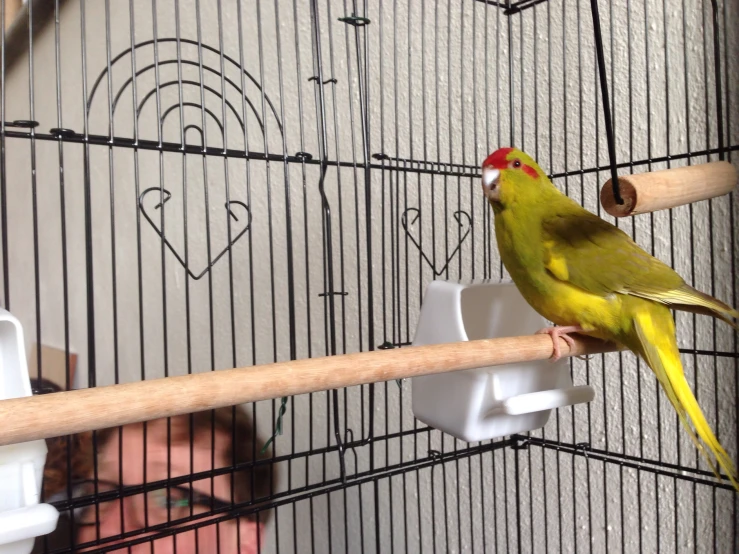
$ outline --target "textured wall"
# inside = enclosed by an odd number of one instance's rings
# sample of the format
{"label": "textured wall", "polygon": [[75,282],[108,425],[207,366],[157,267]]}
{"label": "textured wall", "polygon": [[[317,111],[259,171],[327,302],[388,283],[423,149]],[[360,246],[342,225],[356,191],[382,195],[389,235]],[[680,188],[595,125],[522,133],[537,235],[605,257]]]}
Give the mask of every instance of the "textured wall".
{"label": "textured wall", "polygon": [[[509,17],[482,2],[372,2],[366,14],[372,23],[358,31],[336,19],[352,12],[342,1],[319,2],[320,50],[313,41],[310,2],[240,2],[212,2],[172,1],[84,2],[68,0],[60,12],[57,39],[53,24],[34,34],[32,78],[27,55],[6,73],[5,120],[35,119],[41,134],[57,126],[97,135],[198,145],[282,156],[306,151],[318,160],[324,135],[327,159],[346,163],[328,168],[324,185],[331,213],[335,289],[349,294],[335,297],[337,353],[412,340],[423,291],[432,279],[500,278],[501,272],[488,211],[473,173],[487,154],[499,146],[516,145],[530,152],[553,175],[608,163],[589,1],[552,0]],[[85,267],[85,166],[89,165],[94,289],[95,372],[98,385],[289,359],[291,319],[297,358],[330,353],[324,260],[319,166],[93,145],[76,144],[10,139],[6,140],[10,310],[24,322],[28,346],[35,340],[63,348],[67,328],[71,347],[80,354],[80,386],[86,386],[89,363]],[[298,548],[373,549],[377,512],[382,550],[507,550],[540,551],[637,549],[675,551],[707,550],[715,539],[721,552],[729,551],[734,507],[732,494],[603,462],[537,448],[489,452],[308,500],[278,510],[280,547]],[[715,148],[718,143],[710,2],[600,2],[606,58],[613,101],[618,161],[639,161],[633,172],[649,170],[643,160]],[[650,372],[629,353],[573,362],[574,384],[591,383],[598,393],[591,405],[561,410],[537,436],[670,463],[695,465],[696,455]],[[623,221],[618,224],[697,287],[736,305],[736,281],[732,261],[739,253],[729,227],[738,214],[735,200],[726,197]],[[736,356],[683,355],[686,370],[706,413],[732,455],[736,456]],[[277,456],[333,445],[326,393],[297,398],[289,406],[285,435],[277,440]],[[737,2],[719,3],[725,130],[730,145],[739,145]],[[373,450],[375,469],[427,457],[430,448],[445,452],[469,446],[432,431],[379,441]],[[414,430],[409,383],[377,386],[374,423],[377,436]],[[706,317],[679,314],[679,341],[682,348],[736,353],[736,338]],[[336,454],[301,458],[289,468],[292,488],[338,476]],[[555,179],[555,184],[596,213],[605,171]],[[342,422],[358,438],[368,430],[368,388],[341,392]],[[224,210],[227,199],[248,204],[250,228],[206,276],[191,280],[144,216],[145,211],[196,276],[224,249],[249,218],[243,204]],[[347,455],[348,472],[370,470],[369,446]],[[258,428],[268,434],[274,415],[272,402],[258,405]],[[415,161],[374,160],[368,183],[361,167],[368,153]],[[177,60],[176,33],[214,49],[182,43],[181,64],[152,62]],[[368,261],[366,186],[370,191],[372,259]],[[163,186],[172,194],[161,208],[156,190],[138,201],[145,189]],[[314,82],[319,51],[324,85],[321,99]],[[143,45],[111,64],[122,51],[157,37],[160,43]],[[371,338],[367,320],[371,301],[376,325]],[[84,107],[100,75],[87,118]],[[287,463],[277,488],[287,488]],[[369,262],[374,294],[368,298]]]}

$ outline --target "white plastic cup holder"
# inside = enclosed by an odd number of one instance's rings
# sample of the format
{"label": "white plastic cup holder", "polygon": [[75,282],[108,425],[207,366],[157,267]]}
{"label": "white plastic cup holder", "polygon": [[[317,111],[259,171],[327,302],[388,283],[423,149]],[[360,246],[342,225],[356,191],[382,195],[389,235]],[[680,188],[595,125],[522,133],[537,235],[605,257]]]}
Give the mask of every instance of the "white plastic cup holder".
{"label": "white plastic cup holder", "polygon": [[[43,473],[47,452],[46,442],[42,439],[18,444],[0,446],[0,554],[27,554],[31,552],[36,537],[50,533],[56,528],[59,513],[52,505],[39,503]],[[32,395],[26,359],[22,327],[19,321],[6,310],[0,308],[0,400],[30,396]]]}
{"label": "white plastic cup holder", "polygon": [[[596,394],[591,386],[573,386],[567,359],[563,358],[555,363],[545,360],[479,368],[412,378],[412,407],[415,417],[428,425],[467,442],[480,441],[538,429],[546,424],[553,409],[592,401]],[[473,340],[530,335],[547,326],[548,322],[529,305],[511,281],[486,281],[460,282],[436,280],[431,282],[426,291],[413,345],[425,345]]]}

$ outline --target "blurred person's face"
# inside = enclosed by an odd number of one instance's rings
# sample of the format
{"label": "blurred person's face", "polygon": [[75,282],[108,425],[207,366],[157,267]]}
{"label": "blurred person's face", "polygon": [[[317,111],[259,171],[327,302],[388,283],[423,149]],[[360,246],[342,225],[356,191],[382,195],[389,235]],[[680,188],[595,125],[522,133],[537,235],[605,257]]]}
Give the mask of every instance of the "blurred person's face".
{"label": "blurred person's face", "polygon": [[[144,425],[124,426],[121,440],[116,429],[98,455],[98,491],[111,490],[105,483],[121,483],[126,486],[141,484],[187,475],[230,465],[224,458],[230,436],[216,429],[214,444],[209,430],[197,435],[191,449],[189,441],[173,441],[168,449],[166,420],[147,423],[146,436],[146,452],[144,452]],[[210,508],[206,498],[205,504],[191,503],[187,489],[191,487],[194,496],[205,495],[228,503],[231,497],[231,475],[218,475],[212,479],[208,478],[184,484],[178,489],[151,491],[144,499],[144,494],[125,497],[122,503],[119,499],[99,504],[99,539],[110,537],[169,521],[185,517],[197,514],[209,512]],[[157,539],[152,543],[146,542],[116,552],[163,554],[217,553],[222,554],[257,554],[263,535],[263,524],[242,517]],[[96,525],[80,526],[77,538],[78,544],[98,539]],[[85,520],[95,520],[95,507],[91,507]],[[176,434],[175,426],[184,424],[172,419],[172,436]],[[205,519],[199,518],[182,526],[202,523]],[[147,536],[142,534],[123,540],[133,540]]]}

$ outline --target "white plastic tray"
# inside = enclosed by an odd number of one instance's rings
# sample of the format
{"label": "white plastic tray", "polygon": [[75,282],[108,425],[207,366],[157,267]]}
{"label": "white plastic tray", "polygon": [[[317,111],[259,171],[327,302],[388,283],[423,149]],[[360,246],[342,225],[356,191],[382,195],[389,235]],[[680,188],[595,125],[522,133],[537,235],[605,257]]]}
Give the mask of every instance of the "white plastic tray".
{"label": "white plastic tray", "polygon": [[[48,504],[39,504],[43,473],[47,451],[46,443],[43,439],[14,445],[0,446],[0,554],[27,554],[31,552],[36,537],[47,534],[55,529],[59,514],[55,508]],[[22,327],[19,321],[6,310],[0,308],[0,400],[32,396],[25,353]]]}
{"label": "white plastic tray", "polygon": [[[554,363],[549,360],[480,368],[412,378],[412,409],[417,418],[427,424],[465,441],[480,441],[528,431],[543,427],[547,422],[553,409],[594,400],[595,392],[591,386],[573,386],[567,359],[563,358]],[[464,283],[438,280],[430,283],[426,292],[413,345],[436,344],[481,339],[530,335],[547,326],[548,322],[529,306],[513,283],[482,281]]]}

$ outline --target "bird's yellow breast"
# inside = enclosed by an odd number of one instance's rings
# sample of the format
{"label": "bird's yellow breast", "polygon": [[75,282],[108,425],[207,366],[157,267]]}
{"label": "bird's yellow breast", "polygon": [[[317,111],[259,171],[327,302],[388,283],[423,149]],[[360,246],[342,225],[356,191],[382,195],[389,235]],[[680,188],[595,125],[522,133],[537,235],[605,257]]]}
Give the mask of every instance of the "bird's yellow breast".
{"label": "bird's yellow breast", "polygon": [[617,336],[621,334],[622,326],[620,315],[623,311],[621,295],[615,294],[605,297],[597,296],[552,278],[546,294],[535,294],[535,298],[529,301],[533,305],[538,305],[537,311],[551,321],[558,325],[579,325],[591,335],[606,340],[616,340]]}
{"label": "bird's yellow breast", "polygon": [[572,285],[561,279],[566,278],[567,270],[566,265],[556,266],[558,278],[545,267],[541,248],[542,242],[534,237],[522,237],[511,232],[511,228],[505,224],[505,214],[500,214],[496,219],[496,238],[503,263],[524,298],[542,316],[558,325],[579,325],[591,335],[606,340],[615,340],[622,330],[623,296],[616,293],[605,297],[590,293]]}

